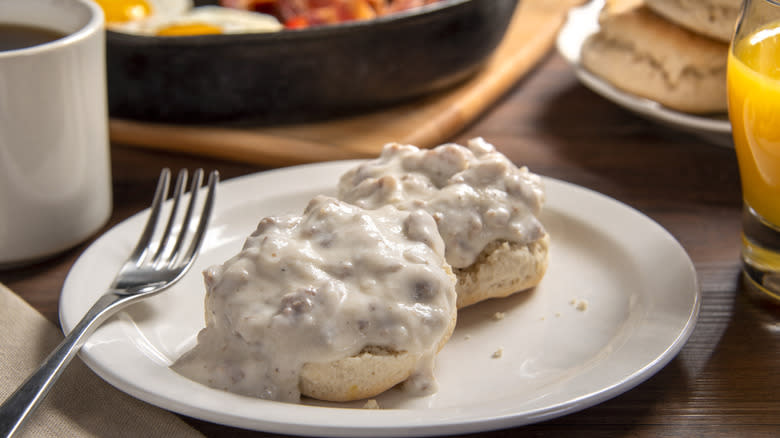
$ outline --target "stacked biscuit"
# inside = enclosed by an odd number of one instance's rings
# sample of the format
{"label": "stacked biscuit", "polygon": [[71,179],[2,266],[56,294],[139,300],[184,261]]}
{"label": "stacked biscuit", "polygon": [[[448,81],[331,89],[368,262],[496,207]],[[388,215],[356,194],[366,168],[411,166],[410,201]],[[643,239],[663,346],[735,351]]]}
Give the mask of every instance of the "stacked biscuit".
{"label": "stacked biscuit", "polygon": [[736,22],[742,0],[607,0],[599,18],[600,31],[588,38],[582,47],[581,60],[584,67],[623,91],[656,101],[672,109],[689,113],[717,113],[726,111],[726,66],[729,42]]}

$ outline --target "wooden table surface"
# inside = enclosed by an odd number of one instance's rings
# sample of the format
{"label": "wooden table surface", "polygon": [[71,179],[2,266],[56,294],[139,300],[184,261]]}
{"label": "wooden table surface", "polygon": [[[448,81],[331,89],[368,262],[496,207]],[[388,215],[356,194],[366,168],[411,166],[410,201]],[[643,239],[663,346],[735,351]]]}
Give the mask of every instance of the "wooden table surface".
{"label": "wooden table surface", "polygon": [[[674,235],[690,255],[697,269],[703,296],[700,317],[695,330],[680,354],[658,373],[632,390],[594,407],[553,420],[509,430],[486,432],[480,436],[579,437],[653,437],[682,436],[737,437],[780,436],[780,309],[761,305],[750,298],[741,282],[739,252],[741,202],[738,171],[733,149],[715,146],[693,136],[676,132],[645,120],[605,100],[580,85],[563,59],[553,53],[479,119],[451,140],[462,141],[475,136],[484,136],[515,162],[528,165],[535,172],[594,189],[642,211]],[[146,207],[161,167],[219,169],[224,179],[265,170],[256,166],[112,145],[114,212],[106,229]],[[58,296],[68,270],[90,241],[58,257],[32,267],[0,272],[0,281],[22,296],[50,320],[57,322]],[[188,422],[210,437],[272,436],[187,418]]]}

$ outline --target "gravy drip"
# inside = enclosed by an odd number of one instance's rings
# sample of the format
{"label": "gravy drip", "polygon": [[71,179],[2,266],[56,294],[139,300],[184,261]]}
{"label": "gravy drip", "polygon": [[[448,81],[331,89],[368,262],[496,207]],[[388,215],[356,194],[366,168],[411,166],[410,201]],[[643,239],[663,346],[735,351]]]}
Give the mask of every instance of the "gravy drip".
{"label": "gravy drip", "polygon": [[[358,354],[369,346],[412,354],[423,359],[433,357],[456,314],[454,280],[444,261],[444,246],[432,217],[423,211],[403,212],[389,206],[372,212],[321,195],[311,200],[302,216],[289,215],[262,219],[256,230],[246,241],[240,253],[222,264],[208,268],[204,273],[207,292],[205,301],[206,327],[199,333],[197,345],[174,364],[173,369],[187,377],[212,387],[255,397],[290,402],[300,401],[299,382],[302,365],[312,362],[326,363]],[[433,360],[421,360],[415,376],[432,376]]]}
{"label": "gravy drip", "polygon": [[517,167],[481,137],[469,140],[466,147],[452,143],[441,145],[433,149],[422,150],[414,146],[394,143],[386,145],[378,158],[360,165],[346,172],[339,180],[339,199],[369,209],[378,208],[385,205],[393,205],[402,210],[424,209],[434,217],[445,244],[447,262],[455,268],[464,268],[472,265],[485,247],[493,241],[503,240],[525,244],[539,240],[547,233],[537,218],[544,202],[544,191],[541,178],[524,167]]}

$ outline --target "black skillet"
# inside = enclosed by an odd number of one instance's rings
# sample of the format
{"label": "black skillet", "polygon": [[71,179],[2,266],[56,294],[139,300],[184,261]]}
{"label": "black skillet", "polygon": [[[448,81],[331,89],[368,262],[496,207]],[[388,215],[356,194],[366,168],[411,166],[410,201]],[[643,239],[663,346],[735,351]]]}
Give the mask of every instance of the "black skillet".
{"label": "black skillet", "polygon": [[154,37],[130,35],[107,31],[107,62],[109,109],[112,117],[161,122],[189,123],[246,121],[260,124],[317,120],[376,109],[450,87],[475,73],[501,40],[519,0],[445,0],[423,8],[373,20],[274,33],[195,36],[185,37]]}

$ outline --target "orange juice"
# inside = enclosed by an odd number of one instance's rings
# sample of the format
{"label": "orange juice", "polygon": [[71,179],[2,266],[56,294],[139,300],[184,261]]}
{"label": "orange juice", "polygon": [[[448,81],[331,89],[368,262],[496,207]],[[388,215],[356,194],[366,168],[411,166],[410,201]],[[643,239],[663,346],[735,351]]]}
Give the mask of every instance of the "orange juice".
{"label": "orange juice", "polygon": [[740,168],[744,201],[765,220],[776,226],[780,226],[780,23],[773,23],[735,42],[729,53],[727,80],[729,91],[729,116],[731,121],[735,146]]}

